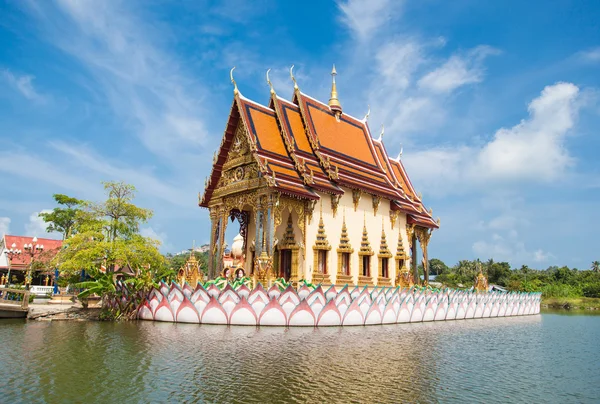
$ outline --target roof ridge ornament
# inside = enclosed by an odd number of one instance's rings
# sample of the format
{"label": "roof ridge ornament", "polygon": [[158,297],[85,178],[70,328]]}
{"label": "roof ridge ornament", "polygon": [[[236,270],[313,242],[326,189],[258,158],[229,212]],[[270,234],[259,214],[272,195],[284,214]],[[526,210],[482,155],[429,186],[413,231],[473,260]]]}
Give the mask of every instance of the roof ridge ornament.
{"label": "roof ridge ornament", "polygon": [[266,73],[266,79],[268,86],[269,84],[270,89],[270,93],[273,95],[275,95],[276,94],[272,83],[270,80],[269,76],[269,72],[272,70],[269,68]]}
{"label": "roof ridge ornament", "polygon": [[384,130],[384,125],[382,122],[381,128],[381,132],[379,137],[378,142],[382,142],[385,129]]}
{"label": "roof ridge ornament", "polygon": [[234,86],[234,95],[238,95],[239,93],[239,91],[237,85],[233,76],[233,71],[234,71],[236,67],[234,66],[230,71],[230,79],[232,83]]}
{"label": "roof ridge ornament", "polygon": [[369,116],[371,111],[370,106],[369,104],[368,106],[368,110],[366,114],[363,119],[364,122],[367,122]]}
{"label": "roof ridge ornament", "polygon": [[294,66],[293,64],[290,68],[290,75],[292,82],[293,80],[294,85],[294,89],[296,90],[300,89],[299,88],[297,84],[296,80],[293,74],[293,70]]}
{"label": "roof ridge ornament", "polygon": [[331,72],[332,78],[332,83],[331,96],[328,102],[328,104],[331,110],[334,111],[337,120],[339,121],[340,117],[342,113],[342,108],[338,98],[338,96],[335,78],[337,72],[334,64]]}

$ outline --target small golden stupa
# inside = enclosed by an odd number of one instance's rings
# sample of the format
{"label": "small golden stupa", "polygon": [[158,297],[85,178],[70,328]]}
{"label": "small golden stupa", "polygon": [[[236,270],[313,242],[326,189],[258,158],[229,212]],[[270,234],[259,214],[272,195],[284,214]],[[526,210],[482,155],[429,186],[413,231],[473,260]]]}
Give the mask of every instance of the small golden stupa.
{"label": "small golden stupa", "polygon": [[481,264],[478,265],[479,269],[479,272],[475,280],[474,287],[475,288],[477,292],[487,292],[488,290],[488,282],[487,278],[483,275]]}
{"label": "small golden stupa", "polygon": [[203,274],[200,268],[199,263],[194,254],[194,248],[191,249],[190,255],[188,259],[183,266],[179,269],[177,277],[179,284],[182,285],[186,282],[194,288],[198,282],[203,282]]}

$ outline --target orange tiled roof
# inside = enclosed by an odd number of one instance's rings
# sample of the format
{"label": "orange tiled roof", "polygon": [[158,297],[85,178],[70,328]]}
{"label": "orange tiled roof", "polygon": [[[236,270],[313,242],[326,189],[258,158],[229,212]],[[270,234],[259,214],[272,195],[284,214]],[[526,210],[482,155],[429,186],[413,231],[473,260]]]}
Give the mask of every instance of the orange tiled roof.
{"label": "orange tiled roof", "polygon": [[279,120],[282,134],[282,138],[286,139],[289,144],[290,156],[293,154],[296,164],[296,169],[305,174],[312,172],[312,182],[309,186],[322,191],[337,194],[341,194],[343,191],[329,179],[328,175],[321,166],[313,150],[305,130],[298,106],[274,95],[271,100],[271,104],[277,113]]}
{"label": "orange tiled roof", "polygon": [[217,184],[233,138],[233,133],[240,119],[246,127],[251,145],[255,145],[253,153],[259,164],[263,176],[270,176],[273,180],[269,185],[285,193],[301,198],[318,199],[317,191],[338,194],[342,193],[340,185],[392,199],[392,209],[404,211],[409,215],[409,222],[429,227],[439,227],[416,194],[401,162],[389,158],[383,144],[372,139],[367,122],[342,113],[337,119],[334,113],[327,105],[296,90],[292,103],[272,95],[268,108],[236,94],[223,140],[200,206],[207,207]]}

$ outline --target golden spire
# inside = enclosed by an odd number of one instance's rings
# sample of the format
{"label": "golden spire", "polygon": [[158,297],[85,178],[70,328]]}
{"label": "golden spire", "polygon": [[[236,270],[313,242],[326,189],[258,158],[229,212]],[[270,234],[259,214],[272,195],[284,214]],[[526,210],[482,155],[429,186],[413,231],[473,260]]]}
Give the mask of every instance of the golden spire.
{"label": "golden spire", "polygon": [[350,241],[347,230],[347,228],[345,220],[345,210],[344,212],[342,228],[342,229],[339,246],[337,250],[338,252],[342,252],[353,253],[354,251],[351,246]]}
{"label": "golden spire", "polygon": [[360,252],[364,254],[368,254],[372,255],[372,251],[369,240],[368,239],[368,234],[366,226],[366,215],[365,218],[365,222],[363,228],[363,232],[361,242]]}
{"label": "golden spire", "polygon": [[329,100],[328,104],[331,110],[335,112],[336,118],[340,119],[339,118],[340,113],[341,115],[342,109],[341,105],[338,99],[337,89],[335,79],[337,72],[334,64],[331,72],[332,78],[332,85],[331,96]]}
{"label": "golden spire", "polygon": [[322,216],[322,213],[321,213],[319,222],[318,231],[315,244],[316,249],[330,249],[330,246],[328,242],[324,224]]}
{"label": "golden spire", "polygon": [[404,249],[404,247],[402,237],[400,233],[398,239],[396,254],[396,257],[401,259],[405,259],[406,255]]}
{"label": "golden spire", "polygon": [[381,256],[390,257],[392,256],[388,246],[384,228],[384,223],[382,217],[382,230],[380,244],[380,250],[379,255]]}

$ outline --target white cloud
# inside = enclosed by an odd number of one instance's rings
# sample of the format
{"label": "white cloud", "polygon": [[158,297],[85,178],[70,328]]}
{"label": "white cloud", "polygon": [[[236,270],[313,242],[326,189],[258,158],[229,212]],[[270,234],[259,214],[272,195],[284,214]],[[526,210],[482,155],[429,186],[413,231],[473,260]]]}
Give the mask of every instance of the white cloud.
{"label": "white cloud", "polygon": [[[194,200],[194,193],[186,194],[183,190],[157,178],[152,172],[147,172],[142,166],[135,169],[116,166],[106,159],[83,147],[69,145],[62,142],[52,142],[51,147],[69,157],[70,161],[78,163],[83,168],[88,169],[100,175],[105,179],[118,180],[122,180],[134,184],[141,192],[166,201],[178,206],[191,206]],[[100,184],[100,177],[96,183]]]}
{"label": "white cloud", "polygon": [[38,212],[33,212],[29,217],[29,222],[25,224],[25,234],[29,236],[43,237],[47,237],[48,233],[46,232],[47,224],[39,215],[41,213],[50,213],[52,210],[45,209]]}
{"label": "white cloud", "polygon": [[379,48],[376,55],[377,67],[379,76],[383,78],[382,87],[386,87],[391,84],[396,90],[406,90],[411,84],[413,75],[425,61],[424,50],[424,46],[415,39],[407,38],[409,39],[399,39],[386,43]]}
{"label": "white cloud", "polygon": [[187,74],[176,56],[168,50],[167,43],[170,34],[162,24],[155,25],[145,23],[138,10],[131,10],[128,3],[83,3],[70,0],[61,0],[55,9],[51,3],[32,6],[30,11],[39,18],[45,30],[44,34],[53,44],[69,54],[83,65],[95,80],[94,88],[102,92],[114,112],[131,132],[135,133],[148,150],[174,164],[180,164],[184,154],[200,149],[206,143],[208,134],[201,116],[202,92],[197,81]]}
{"label": "white cloud", "polygon": [[578,52],[576,55],[582,60],[586,62],[600,62],[600,47],[598,47],[585,51]]}
{"label": "white cloud", "polygon": [[525,243],[516,236],[516,232],[509,231],[503,234],[493,233],[489,239],[479,240],[473,243],[472,248],[475,255],[481,259],[487,259],[491,258],[497,261],[505,261],[517,265],[528,262],[542,263],[556,258],[554,255],[541,249],[531,251],[527,249]]}
{"label": "white cloud", "polygon": [[397,0],[393,1],[387,0],[349,0],[338,2],[338,6],[342,12],[341,20],[351,31],[356,38],[363,41],[369,39],[377,30],[382,28],[392,17],[392,12],[395,7],[402,7],[403,0]]}
{"label": "white cloud", "polygon": [[10,230],[10,226],[11,220],[9,217],[0,217],[0,236],[5,236],[3,235],[9,234]]}
{"label": "white cloud", "polygon": [[370,61],[364,68],[372,78],[368,95],[369,102],[372,107],[372,121],[377,125],[385,123],[386,131],[396,137],[389,143],[397,148],[400,136],[404,137],[405,144],[411,145],[410,135],[415,133],[424,134],[435,131],[444,126],[448,118],[448,112],[453,105],[449,102],[456,91],[467,85],[481,82],[485,76],[484,62],[488,56],[499,52],[488,46],[481,45],[465,52],[457,52],[441,62],[434,55],[436,50],[446,45],[446,39],[441,37],[426,39],[406,35],[386,40],[372,40],[368,47],[373,49],[373,55],[368,57],[361,55],[361,60],[357,60],[356,64],[361,65],[363,60],[375,59],[376,63],[374,71]]}
{"label": "white cloud", "polygon": [[536,262],[546,262],[556,257],[553,254],[546,252],[541,249],[539,249],[534,252],[534,255],[533,260]]}
{"label": "white cloud", "polygon": [[[4,164],[0,164],[0,172],[27,179],[33,183],[38,187],[42,184],[49,184],[64,189],[77,191],[81,194],[89,195],[93,193],[94,189],[99,187],[82,177],[72,170],[50,161],[46,161],[43,157],[35,154],[30,154],[17,150],[8,150],[4,152],[0,152],[0,160]],[[20,169],[27,166],[27,170]]]}
{"label": "white cloud", "polygon": [[558,83],[547,87],[528,105],[529,117],[512,127],[499,129],[488,143],[479,147],[475,146],[439,147],[405,155],[404,161],[413,178],[433,193],[461,192],[471,188],[475,185],[497,184],[501,182],[548,182],[559,179],[575,163],[565,146],[565,138],[573,128],[581,105],[578,101],[579,88],[571,83]]}
{"label": "white cloud", "polygon": [[445,93],[453,91],[459,87],[469,84],[482,82],[484,75],[484,71],[483,62],[487,56],[498,53],[498,51],[488,46],[479,46],[469,52],[465,56],[455,55],[451,56],[443,65],[423,76],[418,82],[419,87],[439,93]]}
{"label": "white cloud", "polygon": [[525,120],[509,129],[503,128],[497,131],[493,140],[479,152],[477,172],[485,178],[493,178],[515,180],[551,181],[564,173],[567,168],[573,164],[573,160],[564,145],[565,137],[574,126],[578,111],[578,106],[576,102],[579,91],[578,87],[570,83],[557,83],[544,89],[539,97],[533,100],[529,105],[529,119]]}
{"label": "white cloud", "polygon": [[168,251],[172,250],[172,246],[170,242],[169,244],[168,238],[166,233],[160,231],[156,231],[152,226],[144,227],[140,228],[140,234],[144,237],[150,238],[159,241],[161,245],[161,250]]}
{"label": "white cloud", "polygon": [[36,102],[42,102],[46,99],[36,91],[33,85],[33,81],[35,77],[31,75],[16,75],[6,69],[2,71],[2,75],[7,83],[17,90],[27,99]]}

